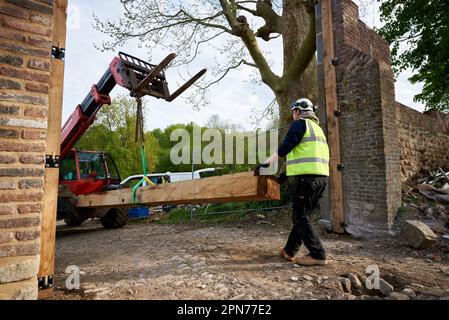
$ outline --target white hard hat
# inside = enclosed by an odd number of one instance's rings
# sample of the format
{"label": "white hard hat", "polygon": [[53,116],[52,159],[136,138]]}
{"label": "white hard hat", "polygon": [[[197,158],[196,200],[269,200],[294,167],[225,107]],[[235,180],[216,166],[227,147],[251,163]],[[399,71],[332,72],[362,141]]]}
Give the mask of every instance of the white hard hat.
{"label": "white hard hat", "polygon": [[291,109],[293,110],[298,109],[302,111],[310,111],[314,112],[315,110],[313,103],[308,99],[304,98],[299,100],[298,100],[291,105]]}

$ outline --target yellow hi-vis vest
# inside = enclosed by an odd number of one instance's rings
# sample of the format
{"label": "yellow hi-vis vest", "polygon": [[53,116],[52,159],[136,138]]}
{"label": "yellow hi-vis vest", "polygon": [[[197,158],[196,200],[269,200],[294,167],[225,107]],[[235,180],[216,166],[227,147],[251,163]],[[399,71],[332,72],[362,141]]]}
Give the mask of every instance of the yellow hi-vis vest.
{"label": "yellow hi-vis vest", "polygon": [[323,131],[319,125],[310,119],[304,119],[306,123],[307,128],[303,138],[299,144],[287,155],[287,176],[306,175],[316,175],[329,176],[329,149],[326,138]]}

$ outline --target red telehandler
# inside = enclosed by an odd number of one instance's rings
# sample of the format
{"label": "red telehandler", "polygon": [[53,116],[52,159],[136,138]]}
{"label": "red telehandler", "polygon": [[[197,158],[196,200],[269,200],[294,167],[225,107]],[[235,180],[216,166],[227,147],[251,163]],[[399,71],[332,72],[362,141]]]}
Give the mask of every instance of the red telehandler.
{"label": "red telehandler", "polygon": [[121,52],[113,60],[104,74],[97,84],[92,86],[90,91],[82,103],[78,106],[62,128],[61,133],[61,155],[59,159],[47,159],[47,165],[60,166],[58,205],[58,219],[64,219],[68,226],[77,226],[89,218],[99,218],[104,228],[121,228],[127,223],[127,211],[121,208],[91,209],[78,209],[75,204],[76,196],[118,189],[121,181],[120,175],[112,158],[106,153],[99,151],[84,151],[73,149],[81,137],[94,122],[97,114],[103,106],[111,104],[110,92],[118,85],[129,90],[132,97],[136,98],[139,104],[141,98],[145,96],[151,96],[171,102],[179,96],[201,77],[205,74],[206,68],[201,71],[174,93],[170,94],[164,70],[176,56],[172,53],[158,65],[154,65],[125,53]]}

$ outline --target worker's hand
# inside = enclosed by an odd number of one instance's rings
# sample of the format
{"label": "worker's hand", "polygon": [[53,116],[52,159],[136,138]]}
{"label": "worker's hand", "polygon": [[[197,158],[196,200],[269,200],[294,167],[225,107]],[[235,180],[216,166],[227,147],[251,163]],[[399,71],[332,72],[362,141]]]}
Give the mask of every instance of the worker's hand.
{"label": "worker's hand", "polygon": [[278,154],[276,153],[275,152],[272,156],[265,161],[265,164],[269,164],[271,166],[275,165],[278,162],[279,158]]}
{"label": "worker's hand", "polygon": [[286,181],[287,183],[288,178],[289,178],[285,172],[284,172],[280,174],[278,178],[279,185],[280,183],[281,185],[285,183]]}

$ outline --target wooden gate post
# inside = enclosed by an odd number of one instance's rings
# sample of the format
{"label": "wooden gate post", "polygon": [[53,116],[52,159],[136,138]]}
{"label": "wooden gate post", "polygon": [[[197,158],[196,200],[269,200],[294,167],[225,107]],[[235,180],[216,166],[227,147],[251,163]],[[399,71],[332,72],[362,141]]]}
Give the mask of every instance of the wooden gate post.
{"label": "wooden gate post", "polygon": [[59,170],[60,138],[62,115],[63,89],[64,75],[64,56],[66,41],[66,25],[68,0],[56,0],[55,4],[53,20],[53,46],[51,62],[47,138],[46,151],[47,159],[45,177],[41,234],[40,259],[40,267],[38,275],[39,289],[39,299],[45,299],[53,296],[53,283],[55,267],[55,251],[56,229],[57,203],[58,190]]}
{"label": "wooden gate post", "polygon": [[333,62],[336,57],[335,52],[332,7],[332,0],[321,0],[322,33],[323,45],[324,84],[325,89],[326,111],[328,134],[328,139],[330,150],[330,204],[332,231],[339,233],[344,233],[344,227],[345,219],[344,212],[343,191],[341,167],[342,166],[340,142],[340,128],[338,114],[337,82],[335,66]]}

